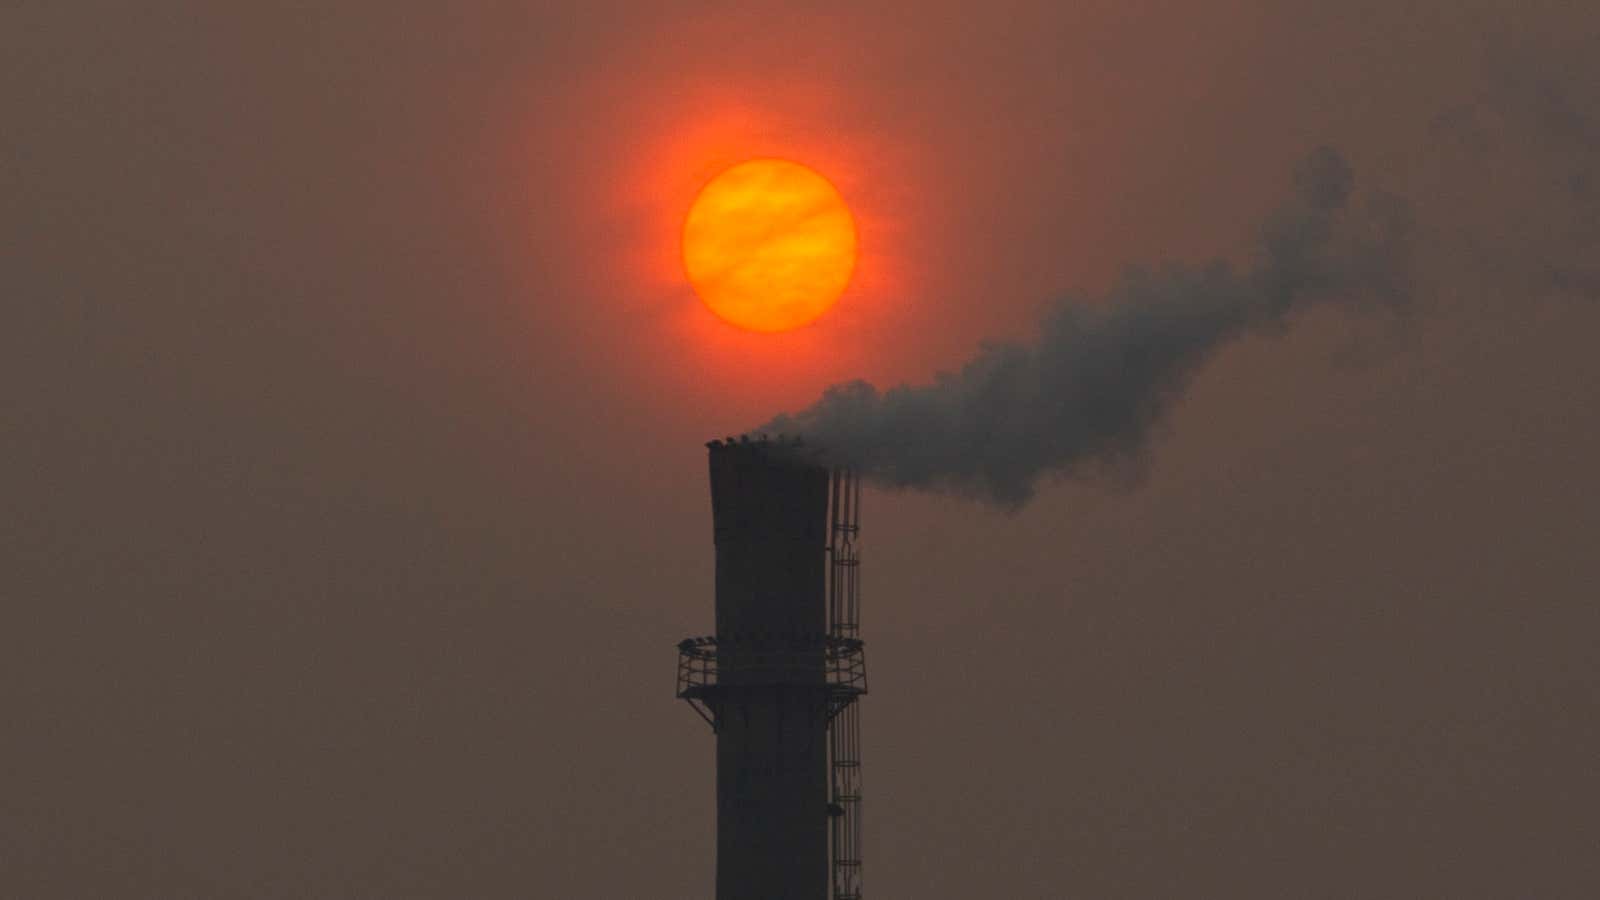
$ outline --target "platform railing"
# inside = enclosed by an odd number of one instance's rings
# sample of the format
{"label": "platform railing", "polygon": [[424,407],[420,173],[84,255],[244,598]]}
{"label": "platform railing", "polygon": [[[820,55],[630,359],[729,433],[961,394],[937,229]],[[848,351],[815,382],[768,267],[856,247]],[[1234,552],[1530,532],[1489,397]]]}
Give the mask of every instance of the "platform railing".
{"label": "platform railing", "polygon": [[867,691],[864,645],[860,639],[825,636],[775,636],[763,635],[740,639],[720,640],[714,636],[690,637],[678,643],[676,696],[687,701],[715,730],[720,702],[725,688],[765,686],[820,687],[827,691],[829,720]]}

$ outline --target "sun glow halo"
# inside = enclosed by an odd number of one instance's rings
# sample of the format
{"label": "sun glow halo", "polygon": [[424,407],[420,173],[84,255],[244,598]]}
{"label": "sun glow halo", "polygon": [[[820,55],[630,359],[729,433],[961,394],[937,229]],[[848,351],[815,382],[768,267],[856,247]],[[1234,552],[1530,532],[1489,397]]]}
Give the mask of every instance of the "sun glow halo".
{"label": "sun glow halo", "polygon": [[738,163],[715,176],[698,194],[685,219],[682,236],[683,263],[689,280],[706,305],[719,317],[739,327],[762,332],[784,331],[810,323],[832,307],[850,281],[857,257],[857,235],[854,217],[838,191],[827,179],[806,166],[785,159],[765,158]]}

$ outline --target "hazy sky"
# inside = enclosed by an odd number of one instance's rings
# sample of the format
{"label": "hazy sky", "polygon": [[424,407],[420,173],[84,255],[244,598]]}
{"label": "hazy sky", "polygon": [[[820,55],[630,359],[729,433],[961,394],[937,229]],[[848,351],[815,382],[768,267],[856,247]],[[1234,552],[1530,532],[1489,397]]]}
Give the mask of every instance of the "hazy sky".
{"label": "hazy sky", "polygon": [[[985,340],[1031,340],[1042,314],[1064,298],[1104,303],[1126,265],[1244,261],[1302,158],[1326,144],[1348,161],[1360,190],[1393,197],[1412,223],[1412,303],[1402,310],[1323,306],[1226,346],[1200,369],[1136,464],[1085,480],[1049,481],[1014,514],[953,496],[870,492],[862,525],[872,695],[864,701],[867,889],[874,898],[1588,898],[1600,895],[1600,558],[1600,354],[1600,15],[1590,1],[775,4],[10,3],[0,9],[0,500],[0,896],[26,898],[710,897],[713,858],[712,735],[672,694],[675,641],[710,629],[712,552],[703,442],[806,406],[834,382],[919,383],[963,365]],[[778,336],[738,332],[707,314],[677,274],[675,230],[696,188],[722,165],[755,155],[789,155],[829,174],[861,217],[859,280],[815,326]]]}

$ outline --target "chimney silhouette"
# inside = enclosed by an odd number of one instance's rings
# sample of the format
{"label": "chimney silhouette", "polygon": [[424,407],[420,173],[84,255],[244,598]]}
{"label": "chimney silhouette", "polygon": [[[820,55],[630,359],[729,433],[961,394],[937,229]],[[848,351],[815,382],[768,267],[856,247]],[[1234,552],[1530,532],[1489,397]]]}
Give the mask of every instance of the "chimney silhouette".
{"label": "chimney silhouette", "polygon": [[714,636],[687,639],[679,644],[678,695],[690,702],[712,726],[716,737],[717,847],[716,900],[855,900],[860,897],[859,772],[855,700],[865,692],[864,653],[857,633],[854,547],[858,488],[848,471],[833,471],[811,460],[799,443],[744,440],[708,443],[716,562]]}

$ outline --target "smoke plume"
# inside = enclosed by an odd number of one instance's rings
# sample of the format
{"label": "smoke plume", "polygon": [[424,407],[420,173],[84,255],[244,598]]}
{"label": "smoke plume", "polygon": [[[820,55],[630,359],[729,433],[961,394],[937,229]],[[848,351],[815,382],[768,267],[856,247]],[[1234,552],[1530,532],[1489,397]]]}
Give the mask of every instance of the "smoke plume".
{"label": "smoke plume", "polygon": [[1397,206],[1380,203],[1353,204],[1352,170],[1336,152],[1323,148],[1310,155],[1297,167],[1294,196],[1264,223],[1252,263],[1241,272],[1225,262],[1129,269],[1099,302],[1064,301],[1045,318],[1034,343],[987,343],[959,372],[939,374],[932,383],[879,390],[862,380],[831,386],[815,404],[796,413],[780,415],[758,430],[802,436],[834,463],[847,464],[882,486],[957,491],[1014,509],[1027,501],[1042,477],[1079,475],[1137,462],[1151,439],[1152,431],[1198,369],[1223,345],[1248,333],[1283,327],[1297,311],[1316,303],[1378,301],[1393,305],[1406,300],[1406,230]]}

